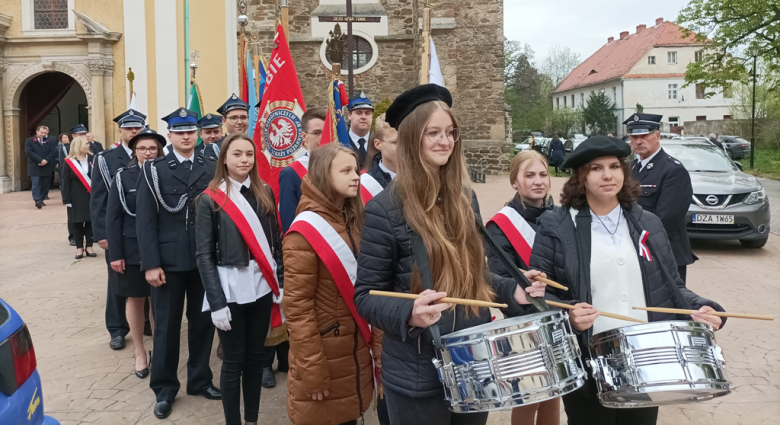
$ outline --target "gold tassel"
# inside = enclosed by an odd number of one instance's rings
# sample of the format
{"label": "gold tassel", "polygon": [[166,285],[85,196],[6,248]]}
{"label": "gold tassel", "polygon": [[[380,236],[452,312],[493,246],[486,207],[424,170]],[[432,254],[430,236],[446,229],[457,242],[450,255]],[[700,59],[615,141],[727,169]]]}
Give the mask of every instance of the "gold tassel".
{"label": "gold tassel", "polygon": [[265,342],[265,346],[275,346],[283,342],[288,340],[288,327],[286,322],[282,324],[282,325],[272,329],[269,336],[267,337]]}

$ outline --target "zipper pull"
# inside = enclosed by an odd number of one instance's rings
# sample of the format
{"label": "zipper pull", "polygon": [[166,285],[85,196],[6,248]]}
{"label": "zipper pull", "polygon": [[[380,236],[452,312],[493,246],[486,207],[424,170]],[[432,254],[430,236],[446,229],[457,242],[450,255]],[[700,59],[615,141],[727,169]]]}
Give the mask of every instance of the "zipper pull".
{"label": "zipper pull", "polygon": [[340,331],[339,327],[340,325],[337,321],[335,324],[334,336],[338,336],[340,335]]}

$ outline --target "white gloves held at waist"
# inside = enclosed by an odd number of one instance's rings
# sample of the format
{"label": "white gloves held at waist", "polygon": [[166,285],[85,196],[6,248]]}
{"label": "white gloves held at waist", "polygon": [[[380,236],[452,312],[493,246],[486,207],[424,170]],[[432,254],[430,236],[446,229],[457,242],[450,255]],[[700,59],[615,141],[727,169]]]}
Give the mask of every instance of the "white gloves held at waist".
{"label": "white gloves held at waist", "polygon": [[211,316],[214,326],[218,329],[223,331],[227,331],[231,330],[230,321],[232,320],[232,316],[228,307],[223,307],[225,308],[215,311],[211,312]]}

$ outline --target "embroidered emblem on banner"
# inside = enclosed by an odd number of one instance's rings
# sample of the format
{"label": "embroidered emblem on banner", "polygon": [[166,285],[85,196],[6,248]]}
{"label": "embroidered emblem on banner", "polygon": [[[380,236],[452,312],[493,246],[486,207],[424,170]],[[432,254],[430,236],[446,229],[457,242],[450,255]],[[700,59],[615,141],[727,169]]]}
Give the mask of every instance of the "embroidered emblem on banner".
{"label": "embroidered emblem on banner", "polygon": [[259,122],[264,122],[264,130],[266,147],[271,156],[271,166],[284,166],[294,162],[294,155],[301,147],[303,143],[303,134],[301,122],[301,118],[304,112],[296,100],[295,102],[279,101],[269,103]]}

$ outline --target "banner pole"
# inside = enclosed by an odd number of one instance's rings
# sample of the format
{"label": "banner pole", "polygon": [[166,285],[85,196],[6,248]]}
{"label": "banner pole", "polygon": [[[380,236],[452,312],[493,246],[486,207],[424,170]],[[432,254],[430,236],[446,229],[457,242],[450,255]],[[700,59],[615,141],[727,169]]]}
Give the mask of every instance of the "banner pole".
{"label": "banner pole", "polygon": [[423,13],[423,24],[421,53],[422,55],[421,62],[420,85],[429,83],[430,59],[430,37],[431,15],[431,7],[425,7]]}

